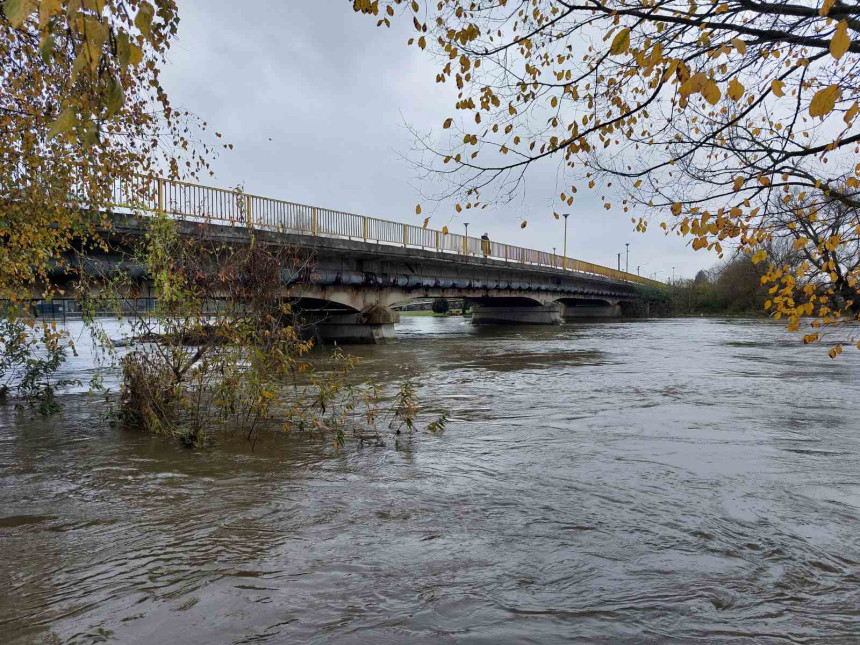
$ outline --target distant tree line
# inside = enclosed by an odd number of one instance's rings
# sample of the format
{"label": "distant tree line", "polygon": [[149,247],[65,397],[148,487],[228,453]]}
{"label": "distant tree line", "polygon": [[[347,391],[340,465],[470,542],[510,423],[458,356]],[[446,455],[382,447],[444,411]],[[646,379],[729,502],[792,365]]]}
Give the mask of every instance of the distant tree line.
{"label": "distant tree line", "polygon": [[[706,270],[700,270],[693,279],[676,280],[669,288],[670,312],[675,315],[768,315],[769,301],[773,298],[772,285],[762,278],[766,276],[769,267],[764,263],[755,263],[748,254],[739,254]],[[793,271],[804,261],[803,255],[788,242],[773,240],[767,246],[768,259]]]}

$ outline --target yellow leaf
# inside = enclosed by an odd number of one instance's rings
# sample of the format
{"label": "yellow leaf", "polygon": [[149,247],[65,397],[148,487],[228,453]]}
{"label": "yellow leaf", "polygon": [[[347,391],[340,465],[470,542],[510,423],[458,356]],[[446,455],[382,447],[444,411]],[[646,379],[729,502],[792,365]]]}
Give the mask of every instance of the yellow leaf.
{"label": "yellow leaf", "polygon": [[672,214],[678,216],[681,212],[682,208],[682,204],[680,203],[674,203],[671,208],[671,210]]}
{"label": "yellow leaf", "polygon": [[833,348],[831,348],[828,353],[828,354],[831,359],[835,359],[837,355],[837,353],[835,349]]}
{"label": "yellow leaf", "polygon": [[527,224],[527,220],[525,220],[520,224],[520,228],[522,229],[526,228]]}
{"label": "yellow leaf", "polygon": [[442,228],[442,232],[445,236],[446,235],[448,234],[448,230],[447,226],[443,226]]}
{"label": "yellow leaf", "polygon": [[827,115],[834,109],[835,103],[841,96],[841,91],[837,84],[833,84],[820,90],[815,93],[810,103],[809,110],[810,116],[814,117]]}
{"label": "yellow leaf", "polygon": [[64,110],[52,125],[48,133],[48,139],[49,141],[55,137],[66,132],[67,132],[73,128],[76,120],[75,110],[70,107]]}
{"label": "yellow leaf", "polygon": [[132,66],[136,66],[143,61],[143,50],[138,46],[133,43],[130,47],[130,57],[129,61]]}
{"label": "yellow leaf", "polygon": [[634,188],[638,188],[642,185],[643,181],[641,179],[634,182],[633,186]]}
{"label": "yellow leaf", "polygon": [[122,85],[116,78],[112,78],[110,82],[106,99],[107,114],[110,118],[119,112],[123,105],[124,98]]}
{"label": "yellow leaf", "polygon": [[717,84],[713,81],[708,81],[702,89],[701,94],[709,104],[714,105],[718,102],[721,96],[721,92]]}
{"label": "yellow leaf", "polygon": [[738,52],[743,55],[746,53],[746,45],[745,41],[739,38],[735,38],[731,40],[733,45]]}
{"label": "yellow leaf", "polygon": [[453,118],[448,118],[444,121],[443,126],[443,128],[446,129],[450,128],[453,122]]}
{"label": "yellow leaf", "polygon": [[851,44],[851,39],[848,34],[848,25],[846,20],[841,20],[836,27],[835,33],[830,43],[830,52],[833,57],[838,60],[847,52]]}
{"label": "yellow leaf", "polygon": [[773,80],[771,83],[771,89],[774,94],[778,97],[782,97],[784,94],[784,89],[785,83],[780,80]]}
{"label": "yellow leaf", "polygon": [[39,9],[39,29],[45,29],[52,17],[62,12],[62,0],[42,0]]}
{"label": "yellow leaf", "polygon": [[744,85],[736,79],[732,79],[729,84],[727,94],[732,100],[737,101],[742,97],[745,91]]}
{"label": "yellow leaf", "polygon": [[424,49],[426,48],[426,40],[424,36],[421,36],[418,40],[418,44],[419,48],[423,50]]}
{"label": "yellow leaf", "polygon": [[848,126],[852,125],[854,119],[860,110],[860,106],[858,106],[858,102],[855,101],[853,105],[849,109],[843,117],[845,122]]}
{"label": "yellow leaf", "polygon": [[411,6],[413,11],[413,12],[417,13],[419,10],[419,6],[416,0],[412,0]]}
{"label": "yellow leaf", "polygon": [[834,5],[836,0],[824,0],[823,4],[819,10],[819,15],[822,17],[826,17]]}
{"label": "yellow leaf", "polygon": [[154,17],[154,9],[150,4],[145,3],[140,6],[134,23],[143,35],[148,38],[151,34],[151,24]]}
{"label": "yellow leaf", "polygon": [[556,220],[560,219],[559,218],[559,214],[557,212],[553,212],[553,215]]}
{"label": "yellow leaf", "polygon": [[733,183],[733,190],[736,191],[740,190],[743,185],[746,179],[742,176],[737,176],[739,177],[736,177]]}
{"label": "yellow leaf", "polygon": [[36,8],[36,0],[7,0],[3,4],[3,11],[13,28],[20,29],[23,25],[25,21]]}
{"label": "yellow leaf", "polygon": [[628,51],[630,43],[630,29],[624,28],[614,38],[610,48],[610,53],[614,55],[618,55]]}
{"label": "yellow leaf", "polygon": [[702,91],[708,81],[708,78],[704,72],[698,72],[686,80],[679,88],[679,92],[683,98],[693,94]]}
{"label": "yellow leaf", "polygon": [[428,226],[430,219],[430,217],[429,216],[425,218],[423,222],[423,227],[425,230]]}
{"label": "yellow leaf", "polygon": [[416,205],[416,214],[421,214],[421,207],[420,205]]}

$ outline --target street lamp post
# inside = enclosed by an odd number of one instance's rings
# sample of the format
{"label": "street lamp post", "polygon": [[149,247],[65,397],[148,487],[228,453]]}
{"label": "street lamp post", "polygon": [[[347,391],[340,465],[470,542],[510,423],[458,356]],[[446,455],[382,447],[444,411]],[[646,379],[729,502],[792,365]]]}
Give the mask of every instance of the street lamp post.
{"label": "street lamp post", "polygon": [[618,252],[617,255],[617,268],[620,273],[620,266],[621,252]]}
{"label": "street lamp post", "polygon": [[465,255],[468,255],[468,228],[469,224],[468,222],[464,222],[465,232],[465,236],[463,244],[463,251]]}
{"label": "street lamp post", "polygon": [[629,274],[629,247],[630,243],[628,242],[629,243],[625,243],[626,249],[626,255],[625,272]]}
{"label": "street lamp post", "polygon": [[553,247],[553,267],[554,267],[556,255],[556,247]]}
{"label": "street lamp post", "polygon": [[672,270],[672,283],[674,286],[675,278],[675,268],[673,265]]}
{"label": "street lamp post", "polygon": [[564,240],[563,255],[562,268],[566,270],[567,248],[567,221],[570,213],[563,213],[564,221]]}

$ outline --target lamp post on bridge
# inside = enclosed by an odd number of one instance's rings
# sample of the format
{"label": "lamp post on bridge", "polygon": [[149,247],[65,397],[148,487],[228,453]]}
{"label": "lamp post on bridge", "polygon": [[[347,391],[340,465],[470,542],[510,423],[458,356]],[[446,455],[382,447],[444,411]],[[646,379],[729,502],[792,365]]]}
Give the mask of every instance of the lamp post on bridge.
{"label": "lamp post on bridge", "polygon": [[630,243],[628,242],[629,243],[625,243],[626,249],[626,255],[625,272],[629,274],[629,249]]}
{"label": "lamp post on bridge", "polygon": [[554,267],[556,255],[556,247],[553,247],[553,267]]}
{"label": "lamp post on bridge", "polygon": [[469,224],[468,222],[464,222],[465,232],[464,246],[463,248],[464,254],[468,255],[468,228]]}
{"label": "lamp post on bridge", "polygon": [[567,248],[567,223],[570,213],[563,213],[562,215],[564,218],[564,238],[563,255],[562,268],[566,270]]}

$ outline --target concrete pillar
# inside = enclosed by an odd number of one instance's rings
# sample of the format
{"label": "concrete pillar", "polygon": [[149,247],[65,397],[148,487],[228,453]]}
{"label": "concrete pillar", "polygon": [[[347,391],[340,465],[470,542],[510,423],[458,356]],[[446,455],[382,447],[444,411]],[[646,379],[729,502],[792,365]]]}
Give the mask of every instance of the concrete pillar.
{"label": "concrete pillar", "polygon": [[556,303],[551,305],[517,306],[493,306],[473,305],[472,310],[472,324],[477,325],[557,325],[562,323],[562,307]]}
{"label": "concrete pillar", "polygon": [[328,316],[314,324],[314,334],[318,341],[323,343],[352,344],[379,344],[389,342],[396,339],[394,324],[400,321],[399,313],[388,307],[373,305],[360,312],[343,314],[339,313]]}
{"label": "concrete pillar", "polygon": [[615,318],[622,316],[621,306],[619,304],[593,305],[574,306],[568,305],[564,306],[563,316],[565,321],[578,320]]}

